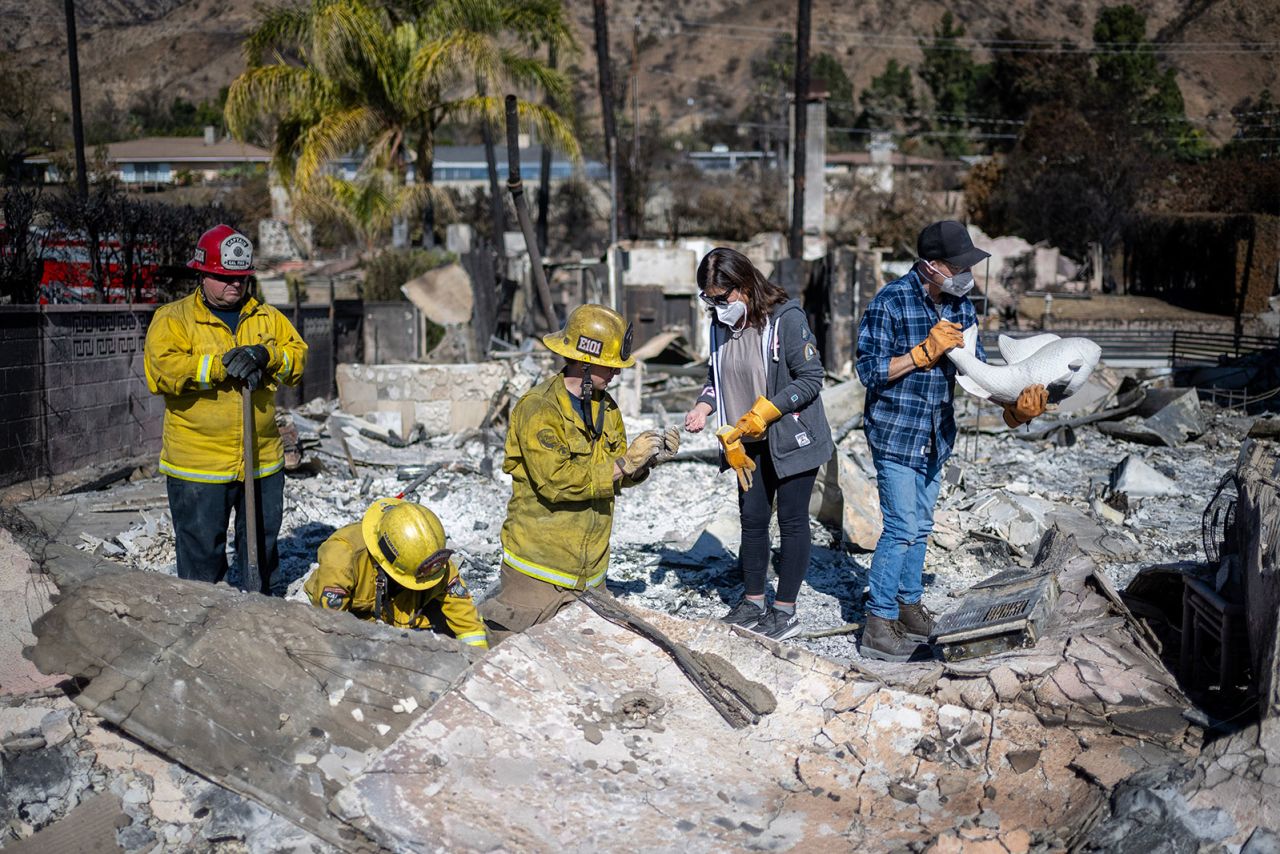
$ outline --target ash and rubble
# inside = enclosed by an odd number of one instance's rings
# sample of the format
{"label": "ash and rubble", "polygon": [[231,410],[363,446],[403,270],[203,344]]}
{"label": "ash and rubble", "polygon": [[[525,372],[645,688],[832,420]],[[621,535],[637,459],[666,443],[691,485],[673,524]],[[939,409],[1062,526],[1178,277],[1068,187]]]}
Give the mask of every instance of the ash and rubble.
{"label": "ash and rubble", "polygon": [[[1223,473],[1230,469],[1254,419],[1205,403],[1200,438],[1169,447],[1137,444],[1084,427],[1069,446],[1052,437],[1027,442],[1009,431],[969,430],[962,434],[945,477],[926,566],[925,604],[937,613],[949,609],[953,597],[1004,566],[1028,564],[1043,533],[1056,523],[1086,542],[1117,589],[1123,589],[1142,566],[1196,559],[1201,553],[1201,516]],[[482,599],[497,582],[501,548],[499,539],[511,483],[502,470],[504,433],[496,428],[435,437],[406,448],[392,448],[394,464],[374,465],[357,462],[353,478],[344,453],[321,443],[334,441],[327,424],[338,421],[334,434],[358,422],[330,405],[312,403],[299,418],[311,429],[302,431],[310,465],[288,479],[279,545],[282,573],[295,599],[324,539],[338,527],[359,519],[373,497],[398,494],[424,467],[437,467],[416,495],[441,518],[473,594]],[[654,470],[645,484],[624,492],[616,501],[608,586],[619,597],[651,609],[693,619],[720,615],[741,594],[735,578],[739,528],[734,475],[706,462],[715,459],[713,430],[683,434],[682,458]],[[813,558],[799,601],[806,631],[816,633],[861,621],[871,552],[850,542],[837,523],[813,521]],[[174,573],[173,535],[166,508],[159,506],[138,511],[141,518],[112,539],[83,534],[82,547],[139,569]],[[1106,503],[1114,471],[1129,458],[1169,480],[1168,495],[1125,495]],[[861,429],[846,432],[838,447],[866,477],[868,499],[874,502],[874,473]],[[857,651],[844,635],[795,640],[816,654],[839,659],[857,658]],[[645,413],[625,418],[628,434],[678,423],[678,415]],[[962,397],[958,419],[963,429],[973,425],[973,405]]]}
{"label": "ash and rubble", "polygon": [[[1041,539],[1050,528],[1069,531],[1113,588],[1123,589],[1142,568],[1201,558],[1203,513],[1224,473],[1234,467],[1246,434],[1265,435],[1272,422],[1205,405],[1199,428],[1166,445],[1140,436],[1142,416],[1128,415],[1129,431],[1104,433],[1086,424],[1028,439],[990,425],[992,413],[961,408],[960,424],[979,427],[962,436],[944,485],[926,568],[925,604],[942,613],[977,582],[1005,568],[1032,566]],[[4,787],[5,846],[84,808],[91,791],[107,798],[129,821],[114,830],[115,844],[126,851],[173,850],[328,851],[335,845],[300,828],[298,816],[262,805],[188,756],[185,767],[130,737],[127,715],[116,728],[52,690],[0,699]],[[337,527],[358,519],[373,497],[396,494],[418,475],[430,474],[416,496],[440,515],[473,593],[482,598],[496,583],[509,482],[502,472],[503,430],[492,422],[433,437],[370,413],[352,417],[332,403],[313,402],[294,414],[302,456],[287,480],[285,514],[279,541],[282,570],[295,601],[320,543]],[[714,465],[716,444],[711,430],[685,437],[681,456],[617,499],[608,586],[622,601],[705,627],[690,638],[679,621],[662,624],[692,643],[710,643],[706,619],[719,616],[741,593],[734,579],[739,530],[734,476]],[[957,708],[994,713],[1020,695],[1000,667],[987,679],[950,667],[895,675],[859,658],[849,632],[861,618],[875,519],[849,516],[865,507],[827,507],[827,496],[813,526],[813,559],[800,602],[806,633],[787,644],[893,689],[876,707],[861,710],[874,722],[893,708],[914,707],[926,720],[915,755],[927,741],[990,755],[997,729],[994,719],[985,721],[987,748],[953,726]],[[21,509],[42,531],[99,563],[173,575],[173,537],[161,481],[153,477],[95,493],[38,501]],[[1155,763],[1156,753],[1120,766],[1103,761],[1113,744],[1100,736],[1080,736],[1075,772],[1115,789],[1110,818],[1089,841],[1092,850],[1109,850],[1107,841],[1149,826],[1155,813],[1186,840],[1228,840],[1236,831],[1181,792],[1182,779]],[[1009,830],[987,806],[935,838],[933,851],[991,842],[1008,851],[1052,849],[1063,836]],[[856,396],[831,418],[840,438],[838,493],[874,500],[874,479],[856,411],[862,406]],[[834,790],[877,779],[868,797],[925,804],[957,781],[920,791],[880,775],[848,775],[824,757],[803,769],[799,782]],[[627,433],[678,423],[684,410],[627,415]],[[1119,781],[1151,760],[1150,781],[1124,789]],[[1036,765],[1029,750],[1010,752],[1008,762],[1021,772]],[[528,375],[490,395],[509,400],[534,379]],[[599,738],[603,723],[587,727],[587,739]],[[952,721],[929,736],[932,719]],[[1016,715],[1001,726],[1028,724]],[[1217,767],[1237,767],[1229,754]],[[532,642],[556,646],[550,635]]]}

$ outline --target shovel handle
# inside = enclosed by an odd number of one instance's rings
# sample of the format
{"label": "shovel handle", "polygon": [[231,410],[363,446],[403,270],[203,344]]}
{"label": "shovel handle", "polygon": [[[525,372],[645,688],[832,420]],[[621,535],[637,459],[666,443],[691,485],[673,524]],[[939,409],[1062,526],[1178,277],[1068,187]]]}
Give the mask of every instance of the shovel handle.
{"label": "shovel handle", "polygon": [[245,385],[241,390],[243,421],[242,425],[244,460],[244,497],[245,565],[242,569],[242,586],[246,591],[267,593],[261,573],[261,564],[258,540],[258,524],[257,501],[255,490],[256,481],[254,475],[256,468],[255,452],[256,434],[251,390]]}

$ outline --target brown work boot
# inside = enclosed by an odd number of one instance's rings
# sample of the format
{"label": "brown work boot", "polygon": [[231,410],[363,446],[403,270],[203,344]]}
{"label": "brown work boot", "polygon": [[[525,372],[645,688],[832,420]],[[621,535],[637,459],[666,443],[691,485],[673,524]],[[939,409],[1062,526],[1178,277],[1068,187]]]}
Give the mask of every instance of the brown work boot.
{"label": "brown work boot", "polygon": [[899,612],[898,622],[902,632],[908,639],[922,643],[927,642],[933,636],[934,630],[935,617],[922,603],[908,604],[898,600]]}
{"label": "brown work boot", "polygon": [[907,662],[920,650],[924,648],[922,644],[908,639],[902,632],[899,622],[868,614],[858,650],[863,657],[894,662]]}

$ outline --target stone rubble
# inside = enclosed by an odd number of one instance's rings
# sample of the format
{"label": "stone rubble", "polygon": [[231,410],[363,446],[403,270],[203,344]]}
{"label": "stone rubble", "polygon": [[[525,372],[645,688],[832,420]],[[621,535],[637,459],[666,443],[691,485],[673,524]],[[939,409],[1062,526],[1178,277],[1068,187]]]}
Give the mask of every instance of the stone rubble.
{"label": "stone rubble", "polygon": [[[1031,562],[1039,536],[1053,524],[1074,532],[1113,586],[1121,590],[1142,566],[1200,558],[1200,516],[1221,475],[1231,467],[1254,420],[1205,404],[1203,432],[1174,445],[1138,446],[1087,426],[1076,428],[1074,445],[1059,444],[1052,436],[1027,442],[1006,431],[963,434],[941,495],[927,566],[925,605],[945,612],[955,595],[1002,568]],[[92,790],[117,794],[130,821],[117,833],[124,850],[225,850],[226,844],[258,851],[333,849],[280,816],[186,770],[123,736],[64,699],[25,695],[20,704],[0,709],[0,842],[24,837],[64,815]],[[356,479],[325,426],[335,404],[314,402],[294,415],[310,461],[287,480],[285,514],[280,539],[281,566],[296,599],[319,544],[337,527],[357,520],[374,497],[397,494],[423,465],[442,464],[416,496],[440,515],[472,590],[481,598],[496,582],[509,479],[502,472],[502,431],[472,429],[394,449],[358,434],[371,450],[356,459]],[[741,592],[734,576],[739,533],[733,475],[692,459],[658,468],[644,485],[623,494],[616,507],[610,587],[623,601],[694,620],[723,614]],[[812,633],[861,621],[874,528],[874,474],[861,430],[851,429],[841,438],[834,485],[863,499],[833,507],[819,493],[814,503],[827,508],[813,524],[813,562],[801,596],[801,618]],[[102,561],[173,575],[173,532],[166,508],[142,508],[116,531],[61,535]],[[935,679],[938,703],[989,711],[1018,697],[1029,674],[999,667],[985,679]],[[929,850],[1042,850],[1025,837],[975,823],[938,835]],[[795,639],[787,644],[853,667],[868,667],[845,635]],[[1148,495],[1111,475],[1119,467],[1169,481],[1164,494]],[[1097,781],[1112,779],[1102,756],[1086,751],[1075,758],[1077,772]],[[628,432],[682,423],[682,412],[627,417]],[[683,435],[687,453],[714,453],[711,430],[697,436]],[[1015,750],[1007,756],[1011,767],[1029,769],[1039,761]],[[885,792],[900,800],[921,797],[900,787]],[[1148,816],[1113,804],[1116,815]],[[109,502],[122,486],[96,496]],[[833,428],[857,427],[852,416]],[[1183,815],[1170,806],[1162,815]]]}

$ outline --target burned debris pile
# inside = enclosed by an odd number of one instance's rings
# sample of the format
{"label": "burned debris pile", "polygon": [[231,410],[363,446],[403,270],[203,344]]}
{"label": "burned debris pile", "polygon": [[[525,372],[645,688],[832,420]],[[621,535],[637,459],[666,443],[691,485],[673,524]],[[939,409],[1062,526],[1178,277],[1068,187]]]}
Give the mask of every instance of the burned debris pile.
{"label": "burned debris pile", "polygon": [[[16,542],[0,539],[20,578],[7,578],[5,618],[27,631],[28,655],[0,685],[0,804],[5,844],[51,844],[67,829],[96,828],[122,850],[212,850],[231,839],[254,851],[674,848],[701,851],[850,847],[951,851],[1113,850],[1119,841],[1259,851],[1276,842],[1275,768],[1280,767],[1276,555],[1280,520],[1273,422],[1201,402],[1194,393],[1125,380],[1104,365],[1062,410],[1017,433],[995,426],[988,407],[958,413],[964,434],[946,476],[927,564],[926,604],[943,616],[933,660],[897,665],[861,659],[848,638],[862,620],[869,556],[880,533],[875,481],[860,423],[861,387],[848,381],[823,392],[838,451],[821,473],[812,504],[814,557],[803,593],[803,635],[782,646],[716,622],[738,592],[733,579],[739,535],[733,474],[719,472],[714,437],[688,434],[679,458],[618,499],[609,582],[625,609],[661,637],[639,634],[580,603],[484,655],[441,636],[398,631],[309,606],[173,579],[173,537],[160,480],[146,478],[21,505],[27,525]],[[291,447],[280,560],[296,600],[320,542],[380,496],[412,491],[441,518],[472,593],[481,598],[495,585],[509,482],[501,469],[506,410],[546,367],[523,355],[485,366],[415,366],[416,397],[396,400],[381,390],[410,380],[352,371],[344,401],[311,403],[289,413],[284,431]],[[697,375],[653,366],[617,396],[671,401],[671,408],[624,409],[628,432],[679,424]],[[747,725],[735,728],[708,700],[697,677],[752,698]],[[671,649],[699,661],[693,681]]]}

